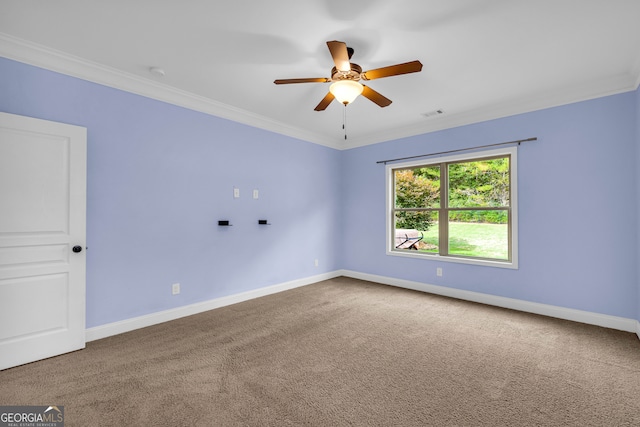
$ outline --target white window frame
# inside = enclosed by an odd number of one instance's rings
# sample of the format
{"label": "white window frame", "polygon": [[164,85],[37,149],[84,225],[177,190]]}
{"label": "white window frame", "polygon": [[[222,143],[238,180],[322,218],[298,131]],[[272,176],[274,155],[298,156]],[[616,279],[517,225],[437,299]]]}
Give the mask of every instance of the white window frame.
{"label": "white window frame", "polygon": [[[414,160],[407,162],[386,164],[386,239],[387,255],[404,257],[417,258],[439,261],[486,266],[511,269],[518,269],[518,199],[517,146],[483,151],[476,151],[431,159]],[[448,255],[444,256],[437,254],[395,249],[395,228],[393,211],[395,203],[394,196],[394,170],[398,169],[432,165],[447,162],[454,162],[510,155],[510,185],[511,231],[510,235],[511,241],[511,260],[506,261],[476,258],[458,257],[454,255]]]}

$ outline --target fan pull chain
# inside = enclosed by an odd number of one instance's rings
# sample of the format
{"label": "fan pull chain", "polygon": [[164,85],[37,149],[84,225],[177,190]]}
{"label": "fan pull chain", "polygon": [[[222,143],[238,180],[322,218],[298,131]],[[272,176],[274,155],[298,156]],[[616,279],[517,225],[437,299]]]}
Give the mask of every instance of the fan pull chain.
{"label": "fan pull chain", "polygon": [[344,139],[347,140],[346,122],[347,112],[347,103],[344,104],[343,117],[343,125],[344,135]]}

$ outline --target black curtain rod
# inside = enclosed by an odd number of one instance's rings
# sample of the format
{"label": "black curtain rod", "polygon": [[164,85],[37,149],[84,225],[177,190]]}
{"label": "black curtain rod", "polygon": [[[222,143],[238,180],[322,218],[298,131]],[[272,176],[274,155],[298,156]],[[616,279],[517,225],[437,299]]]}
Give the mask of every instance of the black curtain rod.
{"label": "black curtain rod", "polygon": [[536,141],[538,137],[534,137],[526,139],[504,142],[491,144],[473,147],[452,150],[434,153],[419,155],[407,157],[392,159],[377,161],[376,164],[385,164],[398,161],[432,156],[444,154],[448,154],[457,152],[473,150],[497,146],[513,144],[517,144],[519,145],[523,142]]}

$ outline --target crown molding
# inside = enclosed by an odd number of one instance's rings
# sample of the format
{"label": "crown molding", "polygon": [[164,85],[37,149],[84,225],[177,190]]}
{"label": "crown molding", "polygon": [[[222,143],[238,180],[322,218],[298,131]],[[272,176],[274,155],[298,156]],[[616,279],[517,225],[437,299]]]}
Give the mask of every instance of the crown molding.
{"label": "crown molding", "polygon": [[635,77],[635,89],[637,90],[640,85],[640,54],[639,54],[634,63],[631,72]]}
{"label": "crown molding", "polygon": [[121,90],[207,114],[314,143],[336,149],[344,148],[334,138],[328,138],[240,109],[185,91],[128,73],[72,55],[34,43],[14,37],[4,33],[0,33],[0,56],[34,66]]}
{"label": "crown molding", "polygon": [[615,76],[572,87],[562,87],[552,91],[523,99],[509,101],[486,108],[456,113],[449,110],[443,116],[426,119],[418,125],[392,129],[351,138],[346,142],[338,138],[328,137],[289,125],[188,92],[53,49],[5,34],[0,32],[0,56],[45,69],[182,107],[294,138],[340,150],[350,149],[486,121],[635,90],[640,86],[640,56],[634,63],[629,73]]}
{"label": "crown molding", "polygon": [[443,130],[536,111],[636,90],[640,82],[640,61],[637,62],[637,72],[632,72],[569,87],[562,87],[555,90],[522,99],[508,101],[486,108],[456,113],[447,112],[441,116],[430,118],[425,118],[425,122],[418,125],[401,128],[391,129],[386,132],[379,132],[374,135],[364,135],[350,140],[348,148],[354,148]]}

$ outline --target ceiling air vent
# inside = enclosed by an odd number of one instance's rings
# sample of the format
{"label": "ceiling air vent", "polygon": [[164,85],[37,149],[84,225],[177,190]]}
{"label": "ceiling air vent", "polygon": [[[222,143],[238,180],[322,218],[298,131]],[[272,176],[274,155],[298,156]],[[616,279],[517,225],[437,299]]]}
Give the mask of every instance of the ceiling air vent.
{"label": "ceiling air vent", "polygon": [[421,114],[427,118],[429,118],[434,117],[445,113],[444,112],[442,109],[438,109],[428,112]]}

